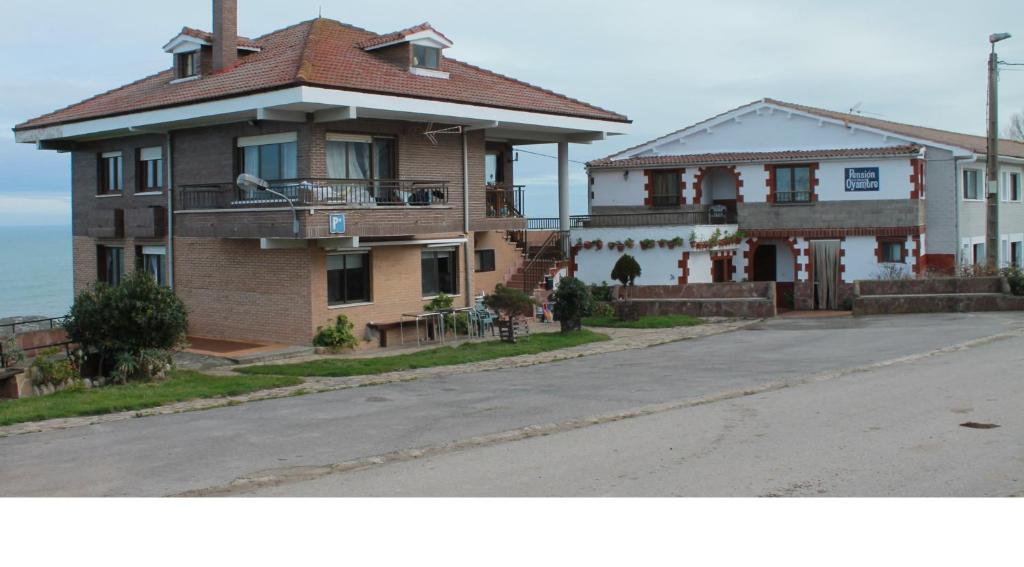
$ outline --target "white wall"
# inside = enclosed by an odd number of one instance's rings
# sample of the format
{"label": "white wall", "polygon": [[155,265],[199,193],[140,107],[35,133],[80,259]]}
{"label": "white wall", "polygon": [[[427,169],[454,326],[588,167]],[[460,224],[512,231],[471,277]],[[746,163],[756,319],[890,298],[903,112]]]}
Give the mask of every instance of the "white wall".
{"label": "white wall", "polygon": [[[884,200],[889,199],[909,199],[913,188],[910,179],[912,168],[909,157],[883,159],[827,161],[821,161],[817,175],[819,182],[816,192],[820,201]],[[878,191],[845,191],[846,168],[875,167],[879,168],[879,179],[880,187]]]}
{"label": "white wall", "polygon": [[646,178],[642,169],[630,170],[628,177],[624,175],[624,170],[595,170],[590,173],[594,181],[590,188],[592,195],[591,206],[644,206]]}
{"label": "white wall", "polygon": [[[684,252],[691,252],[690,263],[691,273],[700,275],[707,271],[707,281],[711,282],[710,259],[706,251],[691,251],[688,240],[692,230],[699,240],[705,240],[718,228],[723,232],[734,233],[736,225],[714,226],[695,226],[616,228],[597,228],[575,229],[571,232],[571,241],[574,245],[578,240],[591,241],[599,239],[607,244],[602,250],[580,248],[576,256],[576,277],[587,283],[613,282],[610,274],[615,264],[623,254],[631,254],[641,266],[642,273],[635,283],[639,285],[669,285],[677,283],[682,273],[679,263]],[[648,250],[641,250],[639,244],[642,239],[671,239],[680,236],[684,241],[683,246],[673,249],[656,247]],[[607,248],[608,241],[623,241],[631,237],[635,242],[634,248],[620,252]],[[706,260],[706,269],[699,264],[695,271],[694,257],[703,255]],[[706,280],[695,280],[691,277],[690,282]]]}

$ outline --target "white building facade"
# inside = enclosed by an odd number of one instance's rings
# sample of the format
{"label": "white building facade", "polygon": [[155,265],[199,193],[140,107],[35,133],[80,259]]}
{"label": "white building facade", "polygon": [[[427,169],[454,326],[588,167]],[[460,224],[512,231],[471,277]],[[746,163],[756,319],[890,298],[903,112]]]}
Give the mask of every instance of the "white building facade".
{"label": "white building facade", "polygon": [[[953,270],[956,266],[985,263],[985,138],[906,125],[764,99],[589,164],[589,216],[573,220],[574,272],[588,283],[610,280],[610,268],[622,253],[632,253],[644,271],[637,284],[693,283],[719,281],[776,281],[782,307],[835,309],[848,305],[854,280]],[[1000,266],[1021,265],[1024,242],[1024,205],[1021,194],[1024,175],[1024,143],[1000,141]],[[650,243],[681,238],[683,243],[672,248]]]}

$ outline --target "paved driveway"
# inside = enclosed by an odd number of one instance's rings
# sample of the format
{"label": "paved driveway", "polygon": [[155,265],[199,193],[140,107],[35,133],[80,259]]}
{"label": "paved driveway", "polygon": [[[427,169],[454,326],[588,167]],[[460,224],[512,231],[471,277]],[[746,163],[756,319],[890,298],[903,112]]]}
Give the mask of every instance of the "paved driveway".
{"label": "paved driveway", "polygon": [[0,492],[9,495],[164,495],[222,485],[241,477],[281,468],[335,463],[409,448],[426,446],[537,424],[590,416],[644,405],[707,395],[835,369],[869,364],[995,334],[1024,325],[1024,313],[956,314],[831,319],[776,319],[752,329],[724,335],[525,368],[462,375],[268,401],[206,411],[156,417],[0,439]]}

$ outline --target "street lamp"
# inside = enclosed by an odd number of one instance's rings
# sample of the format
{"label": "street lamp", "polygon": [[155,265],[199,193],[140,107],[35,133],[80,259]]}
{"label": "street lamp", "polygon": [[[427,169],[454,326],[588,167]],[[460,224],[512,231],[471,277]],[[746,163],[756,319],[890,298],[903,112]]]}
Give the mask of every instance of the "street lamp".
{"label": "street lamp", "polygon": [[1000,247],[999,220],[998,167],[998,103],[997,99],[998,77],[998,60],[995,50],[995,44],[1011,37],[1010,33],[996,33],[989,36],[991,50],[988,65],[988,121],[986,154],[987,186],[986,263],[990,268],[998,269],[998,255]]}

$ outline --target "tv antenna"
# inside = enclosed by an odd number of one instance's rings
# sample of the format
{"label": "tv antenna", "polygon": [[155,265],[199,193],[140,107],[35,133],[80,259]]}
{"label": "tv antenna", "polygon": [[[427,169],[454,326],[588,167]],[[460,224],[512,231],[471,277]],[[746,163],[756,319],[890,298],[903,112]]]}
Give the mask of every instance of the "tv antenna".
{"label": "tv antenna", "polygon": [[862,101],[858,102],[849,109],[849,114],[856,115],[864,115],[883,116],[882,114],[871,112],[865,111],[862,109],[863,105]]}
{"label": "tv antenna", "polygon": [[440,135],[463,134],[463,126],[454,126],[435,129],[433,122],[430,122],[424,134],[428,139],[432,145],[436,146],[438,145],[437,136]]}

